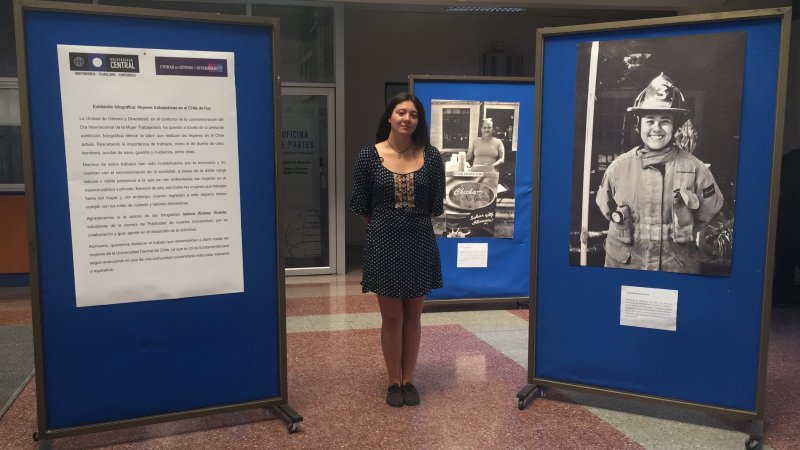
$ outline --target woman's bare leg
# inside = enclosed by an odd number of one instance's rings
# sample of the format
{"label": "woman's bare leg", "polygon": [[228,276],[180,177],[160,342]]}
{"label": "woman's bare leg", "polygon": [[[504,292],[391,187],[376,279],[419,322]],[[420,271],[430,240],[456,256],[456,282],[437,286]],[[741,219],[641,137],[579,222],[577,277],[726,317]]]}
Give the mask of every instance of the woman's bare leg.
{"label": "woman's bare leg", "polygon": [[421,315],[423,308],[424,297],[408,298],[402,302],[403,310],[402,337],[402,384],[409,383],[413,383],[414,377],[414,372],[417,360],[419,350],[421,334]]}
{"label": "woman's bare leg", "polygon": [[403,331],[404,315],[403,300],[398,298],[385,296],[376,293],[382,318],[381,337],[381,344],[386,365],[389,377],[390,384],[400,384],[403,379],[401,369],[403,353]]}

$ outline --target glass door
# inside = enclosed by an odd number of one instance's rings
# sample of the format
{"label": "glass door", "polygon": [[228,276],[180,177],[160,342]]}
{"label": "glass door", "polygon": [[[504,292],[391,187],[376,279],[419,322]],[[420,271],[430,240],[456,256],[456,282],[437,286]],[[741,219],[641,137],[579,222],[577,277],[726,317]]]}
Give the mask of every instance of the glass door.
{"label": "glass door", "polygon": [[7,192],[16,192],[20,195],[24,193],[22,152],[21,127],[19,104],[19,92],[17,78],[0,78],[0,193]]}
{"label": "glass door", "polygon": [[283,231],[286,276],[336,273],[335,181],[330,174],[334,173],[335,128],[334,123],[334,87],[283,87],[281,97],[282,123],[283,195],[282,203]]}

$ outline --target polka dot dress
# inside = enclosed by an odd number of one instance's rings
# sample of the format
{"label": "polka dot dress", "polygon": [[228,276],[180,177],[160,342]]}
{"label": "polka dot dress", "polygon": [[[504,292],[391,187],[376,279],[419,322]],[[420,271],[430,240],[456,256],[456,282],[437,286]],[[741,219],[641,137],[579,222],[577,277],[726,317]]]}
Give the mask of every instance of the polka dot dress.
{"label": "polka dot dress", "polygon": [[357,158],[354,176],[350,211],[355,214],[370,217],[364,241],[362,291],[400,298],[412,298],[426,295],[433,289],[442,287],[442,281],[440,257],[431,222],[431,215],[442,215],[445,186],[444,168],[439,151],[430,145],[424,149],[424,164],[419,170],[406,174],[397,174],[385,168],[375,146],[371,145],[362,149]]}

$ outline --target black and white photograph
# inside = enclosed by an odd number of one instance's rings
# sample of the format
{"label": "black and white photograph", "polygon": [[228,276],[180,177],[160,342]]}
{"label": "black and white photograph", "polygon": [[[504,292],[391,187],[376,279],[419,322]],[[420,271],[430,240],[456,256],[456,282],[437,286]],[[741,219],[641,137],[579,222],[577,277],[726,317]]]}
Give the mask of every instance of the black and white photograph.
{"label": "black and white photograph", "polygon": [[430,132],[432,145],[439,148],[445,165],[446,179],[445,215],[434,219],[434,229],[438,236],[457,238],[484,237],[514,238],[514,195],[519,107],[519,102],[452,100],[432,99]]}
{"label": "black and white photograph", "polygon": [[578,44],[573,151],[569,262],[573,265],[726,276],[731,272],[735,203],[745,55],[745,35],[742,31],[657,38],[584,42]]}

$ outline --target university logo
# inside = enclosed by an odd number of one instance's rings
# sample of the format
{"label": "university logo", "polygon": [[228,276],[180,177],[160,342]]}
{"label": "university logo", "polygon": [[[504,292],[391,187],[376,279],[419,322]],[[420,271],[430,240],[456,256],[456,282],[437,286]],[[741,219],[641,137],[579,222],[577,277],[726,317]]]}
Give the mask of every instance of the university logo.
{"label": "university logo", "polygon": [[155,56],[155,65],[156,75],[178,76],[228,77],[227,61],[224,59],[200,58],[177,57]]}
{"label": "university logo", "polygon": [[226,67],[222,64],[218,64],[210,63],[207,65],[209,73],[210,72],[215,72],[222,73]]}
{"label": "university logo", "polygon": [[101,54],[77,53],[69,52],[70,71],[91,71],[114,72],[139,73],[139,66],[138,55]]}

